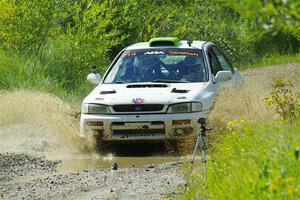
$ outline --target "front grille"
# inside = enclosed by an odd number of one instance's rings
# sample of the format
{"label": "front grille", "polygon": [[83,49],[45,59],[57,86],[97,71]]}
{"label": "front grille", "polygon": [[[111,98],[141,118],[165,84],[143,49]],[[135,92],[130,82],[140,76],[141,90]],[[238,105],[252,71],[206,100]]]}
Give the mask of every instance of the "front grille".
{"label": "front grille", "polygon": [[116,112],[148,112],[161,111],[164,107],[164,105],[160,104],[145,104],[139,105],[131,104],[127,104],[125,105],[116,105],[112,106],[113,110]]}
{"label": "front grille", "polygon": [[[147,121],[143,122],[145,121],[135,121],[133,122],[112,122],[112,125],[116,125],[123,126],[127,123],[133,123],[131,124],[138,123],[147,123]],[[163,125],[164,127],[164,122],[162,121],[150,121],[152,122],[148,122],[152,125]]]}
{"label": "front grille", "polygon": [[146,136],[164,135],[165,133],[165,126],[163,121],[133,121],[129,122],[112,122],[111,126],[112,134],[115,135],[129,136],[134,136],[138,137],[142,136]]}
{"label": "front grille", "polygon": [[126,134],[131,135],[136,134],[141,135],[146,134],[161,135],[165,134],[165,130],[163,129],[133,129],[129,130],[113,130],[113,134],[116,135],[122,135]]}

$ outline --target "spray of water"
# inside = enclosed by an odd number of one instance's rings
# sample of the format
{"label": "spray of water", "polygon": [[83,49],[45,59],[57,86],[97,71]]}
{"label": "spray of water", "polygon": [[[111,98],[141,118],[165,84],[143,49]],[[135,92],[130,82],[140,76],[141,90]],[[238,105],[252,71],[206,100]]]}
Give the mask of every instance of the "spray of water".
{"label": "spray of water", "polygon": [[0,152],[23,152],[50,157],[60,158],[67,154],[73,154],[80,153],[84,144],[82,140],[77,133],[78,129],[77,124],[73,117],[71,117],[73,110],[70,106],[64,103],[58,98],[49,94],[20,90],[22,91],[8,92],[2,92],[0,95],[0,139]]}

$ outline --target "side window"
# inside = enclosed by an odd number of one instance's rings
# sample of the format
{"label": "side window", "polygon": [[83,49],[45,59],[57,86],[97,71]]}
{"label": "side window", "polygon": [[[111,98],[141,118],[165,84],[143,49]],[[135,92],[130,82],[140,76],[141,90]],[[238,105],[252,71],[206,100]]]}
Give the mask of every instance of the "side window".
{"label": "side window", "polygon": [[217,59],[217,58],[211,50],[209,50],[208,55],[211,68],[211,71],[214,76],[218,73],[217,72],[222,70],[222,69]]}
{"label": "side window", "polygon": [[228,59],[226,57],[218,48],[214,47],[212,49],[218,60],[222,68],[222,70],[227,71],[232,71],[232,72],[234,71],[232,66]]}

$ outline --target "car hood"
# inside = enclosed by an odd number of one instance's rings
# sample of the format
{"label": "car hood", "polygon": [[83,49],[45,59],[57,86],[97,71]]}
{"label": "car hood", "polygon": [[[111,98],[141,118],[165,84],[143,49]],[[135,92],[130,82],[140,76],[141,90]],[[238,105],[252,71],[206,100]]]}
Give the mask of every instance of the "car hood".
{"label": "car hood", "polygon": [[159,83],[161,84],[153,83],[145,83],[141,84],[100,84],[92,91],[90,95],[86,97],[83,103],[96,103],[109,105],[124,104],[144,103],[145,104],[162,104],[167,105],[167,104],[183,102],[192,101],[200,101],[204,98],[208,96],[212,95],[208,88],[209,84],[207,83]]}

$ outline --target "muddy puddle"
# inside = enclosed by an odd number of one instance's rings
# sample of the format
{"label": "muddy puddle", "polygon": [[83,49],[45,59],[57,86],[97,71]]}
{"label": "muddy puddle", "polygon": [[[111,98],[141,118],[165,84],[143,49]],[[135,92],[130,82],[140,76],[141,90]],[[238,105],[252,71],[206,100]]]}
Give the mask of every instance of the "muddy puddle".
{"label": "muddy puddle", "polygon": [[[113,163],[117,163],[118,168],[149,168],[167,163],[181,163],[189,159],[191,154],[187,153],[181,154],[170,152],[168,148],[166,148],[164,144],[147,144],[134,143],[130,144],[118,144],[118,146],[113,146],[108,150],[99,152],[96,148],[90,152],[86,152],[82,151],[81,153],[73,154],[69,154],[68,156],[64,156],[61,160],[62,162],[58,165],[57,170],[60,171],[77,171],[87,169],[110,169]],[[47,157],[50,159],[55,160],[55,157]]]}
{"label": "muddy puddle", "polygon": [[113,145],[109,146],[107,150],[99,152],[96,148],[91,152],[82,152],[79,154],[70,155],[62,160],[57,169],[57,170],[62,171],[76,171],[86,169],[110,169],[113,163],[117,163],[118,168],[131,168],[150,167],[160,165],[164,163],[178,163],[183,161],[187,157],[177,154],[171,153],[166,149],[164,144],[132,143],[128,144],[121,144]]}
{"label": "muddy puddle", "polygon": [[116,157],[109,155],[107,156],[96,158],[87,158],[68,160],[64,161],[58,165],[57,170],[60,171],[77,171],[87,169],[109,169],[113,163],[117,163],[119,168],[151,167],[150,168],[155,165],[160,165],[160,164],[172,162],[172,163],[177,162],[181,162],[181,160],[183,160],[178,157],[170,157],[166,156],[158,157]]}

